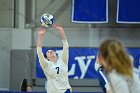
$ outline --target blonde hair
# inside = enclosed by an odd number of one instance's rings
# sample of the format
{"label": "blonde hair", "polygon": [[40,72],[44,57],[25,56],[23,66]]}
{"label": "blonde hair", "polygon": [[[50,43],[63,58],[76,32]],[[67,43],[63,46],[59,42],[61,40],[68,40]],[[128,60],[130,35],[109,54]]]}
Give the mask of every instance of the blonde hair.
{"label": "blonde hair", "polygon": [[132,65],[131,60],[128,54],[125,50],[122,45],[118,40],[114,39],[109,39],[107,40],[106,40],[101,44],[100,49],[100,55],[104,58],[106,63],[107,63],[107,68],[104,69],[108,72],[109,72],[113,70],[114,69],[119,73],[123,75],[128,76],[132,78]]}

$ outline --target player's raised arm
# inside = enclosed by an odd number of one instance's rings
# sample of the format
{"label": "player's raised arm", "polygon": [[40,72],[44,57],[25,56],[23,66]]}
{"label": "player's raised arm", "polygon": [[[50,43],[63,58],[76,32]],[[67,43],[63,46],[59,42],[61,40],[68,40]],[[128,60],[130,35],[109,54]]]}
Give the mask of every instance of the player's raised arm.
{"label": "player's raised arm", "polygon": [[42,47],[42,45],[43,37],[45,33],[45,28],[41,27],[38,29],[38,36],[37,47],[43,48]]}
{"label": "player's raised arm", "polygon": [[39,28],[38,31],[38,35],[37,48],[37,52],[39,59],[40,64],[43,69],[43,70],[47,67],[47,63],[44,61],[46,61],[42,52],[42,45],[43,37],[45,33],[46,32],[44,28]]}
{"label": "player's raised arm", "polygon": [[64,30],[61,24],[54,24],[53,27],[59,31],[60,35],[62,40],[67,40]]}
{"label": "player's raised arm", "polygon": [[52,26],[58,30],[62,40],[63,44],[63,59],[66,64],[68,64],[69,52],[69,47],[65,33],[61,24],[55,24]]}

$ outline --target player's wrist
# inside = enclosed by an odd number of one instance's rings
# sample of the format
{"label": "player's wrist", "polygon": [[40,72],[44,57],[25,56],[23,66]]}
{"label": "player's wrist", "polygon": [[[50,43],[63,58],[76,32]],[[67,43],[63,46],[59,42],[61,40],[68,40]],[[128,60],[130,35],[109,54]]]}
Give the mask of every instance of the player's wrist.
{"label": "player's wrist", "polygon": [[63,29],[62,27],[62,29],[58,29],[58,30],[60,33],[65,31]]}
{"label": "player's wrist", "polygon": [[42,39],[43,37],[43,35],[38,35],[38,38]]}

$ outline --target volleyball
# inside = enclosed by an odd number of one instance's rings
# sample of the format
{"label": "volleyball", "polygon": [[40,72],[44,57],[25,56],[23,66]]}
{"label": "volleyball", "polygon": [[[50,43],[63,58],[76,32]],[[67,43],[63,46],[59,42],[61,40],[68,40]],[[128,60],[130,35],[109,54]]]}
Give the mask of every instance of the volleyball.
{"label": "volleyball", "polygon": [[53,24],[54,20],[54,19],[53,15],[49,14],[50,13],[47,13],[43,14],[40,18],[41,26],[45,27],[49,27]]}

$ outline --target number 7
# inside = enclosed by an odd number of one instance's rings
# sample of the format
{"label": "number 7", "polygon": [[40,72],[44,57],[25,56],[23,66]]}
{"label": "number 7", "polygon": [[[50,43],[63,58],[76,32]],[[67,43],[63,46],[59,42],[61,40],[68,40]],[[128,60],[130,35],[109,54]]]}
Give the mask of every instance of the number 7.
{"label": "number 7", "polygon": [[57,74],[59,74],[59,67],[56,67],[57,71]]}

